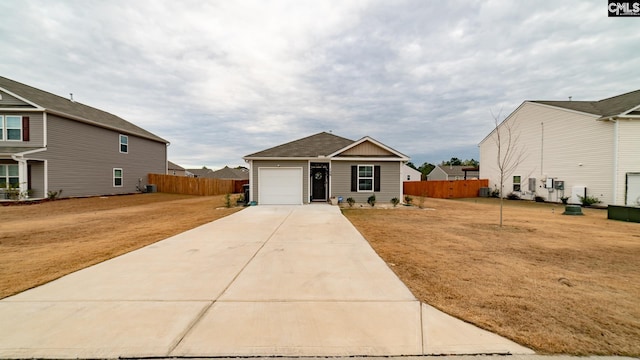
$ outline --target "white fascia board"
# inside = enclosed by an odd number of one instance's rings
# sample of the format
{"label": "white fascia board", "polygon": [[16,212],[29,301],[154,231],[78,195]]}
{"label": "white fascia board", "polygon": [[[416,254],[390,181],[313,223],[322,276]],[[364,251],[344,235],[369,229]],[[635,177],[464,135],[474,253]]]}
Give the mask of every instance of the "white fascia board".
{"label": "white fascia board", "polygon": [[41,106],[28,100],[27,99],[12,92],[4,88],[0,87],[0,91],[1,90],[22,101],[36,108],[35,110],[38,110],[41,111],[45,109]]}
{"label": "white fascia board", "polygon": [[376,162],[404,162],[408,160],[407,158],[392,158],[382,157],[378,158],[374,157],[335,157],[330,160],[335,161],[350,161],[361,162],[365,161]]}
{"label": "white fascia board", "polygon": [[319,159],[325,160],[329,160],[328,158],[322,157],[315,158],[313,157],[243,157],[243,160],[265,161],[306,161],[321,160]]}
{"label": "white fascia board", "polygon": [[5,112],[42,112],[46,109],[42,108],[0,108],[0,111]]}
{"label": "white fascia board", "polygon": [[387,151],[388,151],[396,155],[402,159],[406,159],[403,161],[408,161],[409,157],[402,153],[368,136],[366,136],[356,141],[341,149],[340,149],[326,157],[333,158],[339,155],[339,154],[359,145],[367,141],[371,142],[375,145],[380,147]]}
{"label": "white fascia board", "polygon": [[629,115],[629,113],[636,111],[640,111],[640,105],[630,109],[629,110],[624,112],[619,115],[617,115],[617,117],[636,118],[640,118],[640,115]]}

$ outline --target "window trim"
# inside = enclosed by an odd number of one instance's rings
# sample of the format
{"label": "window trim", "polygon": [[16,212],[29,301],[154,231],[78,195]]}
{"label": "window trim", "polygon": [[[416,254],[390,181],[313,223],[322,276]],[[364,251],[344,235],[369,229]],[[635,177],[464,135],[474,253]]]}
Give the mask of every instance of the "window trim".
{"label": "window trim", "polygon": [[5,175],[0,175],[1,181],[5,183],[4,187],[0,187],[2,189],[9,189],[11,183],[10,179],[12,178],[16,178],[18,182],[14,182],[18,187],[20,182],[19,172],[17,176],[11,176],[10,174],[9,167],[18,168],[18,172],[19,170],[19,165],[17,164],[0,164],[0,167],[2,167],[6,170],[4,171]]}
{"label": "window trim", "polygon": [[[357,165],[357,192],[374,192],[375,188],[375,165],[363,164],[361,165]],[[361,179],[365,180],[370,179],[371,181],[371,189],[369,190],[362,190],[361,187],[360,181]],[[360,176],[360,168],[362,167],[370,167],[371,169],[371,176]]]}
{"label": "window trim", "polygon": [[[513,192],[521,192],[522,186],[522,177],[518,175],[514,175],[512,179],[513,181],[513,187],[512,185]],[[517,182],[516,183],[516,179],[517,177],[519,181]],[[517,190],[516,188],[517,185]]]}
{"label": "window trim", "polygon": [[[112,180],[113,186],[114,187],[123,187],[124,179],[124,173],[122,168],[113,168],[113,173],[112,171],[113,178],[113,182]],[[116,171],[120,171],[120,177],[116,176]],[[120,181],[120,185],[116,184],[116,180],[119,179]]]}
{"label": "window trim", "polygon": [[[120,134],[119,135],[119,152],[124,154],[128,154],[128,150],[129,142],[128,135]],[[127,147],[126,148],[126,150],[122,152],[123,146]],[[123,142],[123,140],[124,139],[127,141]]]}

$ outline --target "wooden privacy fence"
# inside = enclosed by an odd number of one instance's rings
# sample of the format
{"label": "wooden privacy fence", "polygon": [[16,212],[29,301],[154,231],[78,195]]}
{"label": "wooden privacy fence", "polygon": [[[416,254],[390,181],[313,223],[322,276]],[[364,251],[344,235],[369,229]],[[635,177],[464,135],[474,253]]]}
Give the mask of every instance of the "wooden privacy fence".
{"label": "wooden privacy fence", "polygon": [[412,182],[403,182],[403,191],[405,195],[410,195],[437,198],[460,198],[479,197],[479,189],[483,187],[488,187],[489,179],[481,179],[477,180],[428,181]]}
{"label": "wooden privacy fence", "polygon": [[155,184],[158,192],[173,193],[189,195],[197,195],[204,196],[221,195],[229,193],[242,193],[242,185],[248,184],[249,180],[233,180],[205,178],[198,178],[159,174],[148,174],[148,184]]}

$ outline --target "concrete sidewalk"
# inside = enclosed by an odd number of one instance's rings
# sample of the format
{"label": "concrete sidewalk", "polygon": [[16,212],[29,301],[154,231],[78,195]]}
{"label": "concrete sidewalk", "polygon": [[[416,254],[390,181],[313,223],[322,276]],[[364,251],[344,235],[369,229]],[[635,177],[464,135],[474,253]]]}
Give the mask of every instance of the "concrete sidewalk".
{"label": "concrete sidewalk", "polygon": [[460,321],[416,300],[407,288],[386,265],[336,207],[325,205],[302,206],[261,206],[248,208],[238,213],[0,301],[0,358],[72,358],[254,356],[320,356],[458,354],[498,353],[533,354],[529,349]]}

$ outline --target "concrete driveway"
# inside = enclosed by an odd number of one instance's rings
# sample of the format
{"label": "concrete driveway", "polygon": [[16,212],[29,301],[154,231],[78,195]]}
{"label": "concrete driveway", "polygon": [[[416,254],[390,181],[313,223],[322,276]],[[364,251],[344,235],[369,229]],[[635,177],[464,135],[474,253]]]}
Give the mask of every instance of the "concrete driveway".
{"label": "concrete driveway", "polygon": [[0,301],[0,358],[103,358],[134,357],[282,355],[291,356],[383,355],[508,353],[528,354],[532,351],[510,341],[462,322],[418,301],[379,257],[336,207],[325,205],[265,206],[251,207],[235,214]]}

